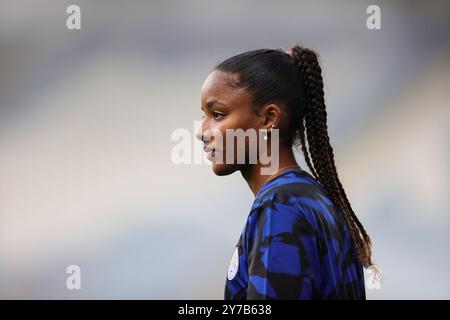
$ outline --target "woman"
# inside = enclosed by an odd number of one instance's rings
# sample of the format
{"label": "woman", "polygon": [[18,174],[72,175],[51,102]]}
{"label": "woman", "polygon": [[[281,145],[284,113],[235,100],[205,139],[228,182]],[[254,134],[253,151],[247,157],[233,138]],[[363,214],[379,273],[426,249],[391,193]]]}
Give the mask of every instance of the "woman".
{"label": "woman", "polygon": [[[333,152],[328,135],[321,68],[315,52],[297,44],[287,52],[280,49],[263,49],[246,52],[227,59],[216,66],[208,76],[201,90],[201,100],[204,117],[197,138],[204,142],[204,148],[212,162],[213,170],[217,175],[227,175],[239,170],[255,196],[254,202],[235,249],[229,266],[225,289],[225,299],[365,299],[363,268],[372,265],[370,238],[354,213],[337,174]],[[226,130],[251,130],[267,133],[263,138],[267,143],[266,151],[277,158],[278,166],[271,169],[261,161],[259,153],[255,162],[236,162],[239,153],[235,147],[228,149]],[[299,144],[311,174],[300,168],[295,159],[292,147]],[[243,151],[247,160],[252,155],[246,142]],[[278,148],[274,148],[271,139],[277,138]],[[268,169],[270,174],[262,173],[263,168]]]}

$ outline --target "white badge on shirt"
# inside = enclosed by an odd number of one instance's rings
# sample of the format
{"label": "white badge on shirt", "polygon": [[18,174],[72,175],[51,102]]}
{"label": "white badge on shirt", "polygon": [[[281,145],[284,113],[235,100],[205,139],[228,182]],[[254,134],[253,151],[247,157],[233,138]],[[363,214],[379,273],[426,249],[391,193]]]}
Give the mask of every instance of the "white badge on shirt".
{"label": "white badge on shirt", "polygon": [[237,273],[239,266],[239,260],[238,247],[236,246],[231,260],[229,265],[228,272],[228,280],[232,280],[235,276]]}

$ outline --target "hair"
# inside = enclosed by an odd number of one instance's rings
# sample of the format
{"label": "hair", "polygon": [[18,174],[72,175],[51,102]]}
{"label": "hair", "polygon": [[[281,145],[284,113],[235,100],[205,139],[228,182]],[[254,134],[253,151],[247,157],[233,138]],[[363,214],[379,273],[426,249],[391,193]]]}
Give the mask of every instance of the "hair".
{"label": "hair", "polygon": [[358,258],[366,268],[373,264],[371,258],[371,240],[352,208],[338,176],[327,127],[327,115],[324,95],[322,73],[317,54],[312,50],[299,44],[286,51],[280,49],[262,49],[245,52],[229,58],[218,64],[214,69],[239,75],[236,79],[230,81],[229,86],[240,88],[244,88],[252,94],[252,108],[256,110],[267,103],[277,101],[282,103],[287,109],[288,125],[282,134],[281,140],[289,146],[300,144],[306,163],[314,177],[325,189],[333,202],[339,209],[345,220],[350,232]]}

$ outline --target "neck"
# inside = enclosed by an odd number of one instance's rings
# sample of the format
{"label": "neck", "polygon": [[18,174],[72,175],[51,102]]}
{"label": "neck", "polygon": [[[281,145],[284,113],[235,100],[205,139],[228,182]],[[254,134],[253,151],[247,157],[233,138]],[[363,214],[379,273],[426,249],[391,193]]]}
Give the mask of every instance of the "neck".
{"label": "neck", "polygon": [[270,177],[278,172],[281,172],[282,168],[290,166],[298,166],[292,148],[288,147],[289,148],[280,148],[279,153],[279,165],[270,170],[268,174],[262,174],[261,171],[262,168],[270,168],[270,163],[266,165],[262,165],[259,161],[255,164],[251,164],[240,170],[243,177],[247,182],[251,190],[255,196],[261,188]]}

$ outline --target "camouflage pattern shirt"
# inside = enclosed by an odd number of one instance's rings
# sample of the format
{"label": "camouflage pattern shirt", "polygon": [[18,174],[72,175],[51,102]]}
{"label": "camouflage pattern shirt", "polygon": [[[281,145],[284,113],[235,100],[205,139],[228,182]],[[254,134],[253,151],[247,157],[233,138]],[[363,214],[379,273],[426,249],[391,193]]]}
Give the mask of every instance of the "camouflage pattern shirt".
{"label": "camouflage pattern shirt", "polygon": [[276,299],[366,299],[362,264],[357,258],[348,228],[338,209],[332,202],[323,187],[307,172],[299,168],[291,168],[283,171],[277,176],[264,184],[257,194],[231,259],[226,280],[224,296],[225,300]]}

